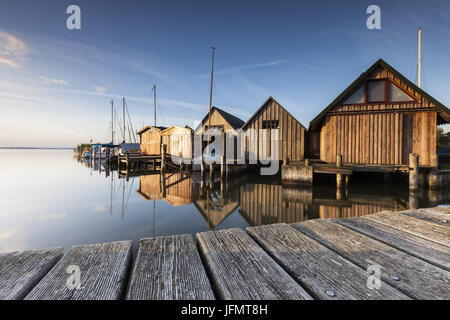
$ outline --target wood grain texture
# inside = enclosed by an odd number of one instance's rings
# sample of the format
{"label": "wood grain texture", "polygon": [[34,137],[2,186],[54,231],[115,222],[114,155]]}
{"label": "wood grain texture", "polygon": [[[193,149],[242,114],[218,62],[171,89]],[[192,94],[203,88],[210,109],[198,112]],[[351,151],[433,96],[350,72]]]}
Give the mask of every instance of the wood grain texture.
{"label": "wood grain texture", "polygon": [[[316,240],[357,265],[365,269],[370,265],[376,264],[381,266],[381,279],[411,297],[417,299],[450,299],[450,273],[426,262],[357,232],[328,220],[311,220],[302,223],[292,225],[298,230]],[[398,282],[391,277],[399,277]]]}
{"label": "wood grain texture", "polygon": [[261,248],[241,229],[229,229],[212,232],[197,233],[198,245],[202,254],[218,298],[222,299],[255,300],[306,299],[311,299],[310,295],[293,279]]}
{"label": "wood grain texture", "polygon": [[[54,267],[35,287],[25,298],[27,300],[116,300],[122,298],[124,291],[132,256],[131,241],[110,242],[111,243],[74,246],[67,253]],[[70,289],[67,285],[68,279],[74,275],[66,272],[69,266],[78,266],[80,270],[81,289]]]}
{"label": "wood grain texture", "polygon": [[446,246],[436,243],[397,229],[362,218],[351,218],[349,219],[332,219],[333,222],[343,225],[400,250],[440,267],[450,272],[450,248]]}
{"label": "wood grain texture", "polygon": [[413,210],[399,212],[399,213],[407,215],[411,217],[424,220],[430,222],[437,223],[437,224],[450,227],[450,209],[444,207],[440,208],[438,207],[436,208],[428,208]]}
{"label": "wood grain texture", "polygon": [[214,299],[214,294],[203,266],[192,235],[188,234],[180,235],[141,239],[138,254],[134,266],[126,298],[130,300],[210,300]]}
{"label": "wood grain texture", "polygon": [[376,222],[384,224],[429,240],[448,246],[450,246],[450,233],[448,227],[429,222],[408,216],[400,213],[383,211],[372,215],[366,216],[366,218]]}
{"label": "wood grain texture", "polygon": [[[368,273],[364,270],[314,240],[285,224],[277,224],[267,226],[247,228],[247,232],[292,276],[300,282],[302,286],[310,292],[313,297],[320,299],[340,300],[357,299],[409,299],[408,297],[385,283],[382,283],[380,290],[369,289],[367,285]],[[334,291],[334,296],[327,295],[328,290]]]}
{"label": "wood grain texture", "polygon": [[26,296],[30,291],[49,271],[58,261],[62,257],[64,252],[63,248],[50,248],[48,249],[42,249],[10,252],[0,254],[0,300],[19,300]]}

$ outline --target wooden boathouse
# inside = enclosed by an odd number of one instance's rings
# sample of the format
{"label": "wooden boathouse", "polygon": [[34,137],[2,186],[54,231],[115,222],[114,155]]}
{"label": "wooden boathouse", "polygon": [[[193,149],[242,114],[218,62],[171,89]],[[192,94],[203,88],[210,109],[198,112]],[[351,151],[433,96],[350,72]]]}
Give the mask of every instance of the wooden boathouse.
{"label": "wooden boathouse", "polygon": [[[227,133],[227,139],[234,139],[235,150],[234,154],[238,156],[237,153],[238,150],[237,145],[237,141],[240,136],[240,128],[244,125],[244,121],[229,113],[217,107],[213,106],[210,113],[206,114],[202,121],[195,130],[195,136],[200,137],[207,134],[210,124],[211,128],[211,132],[214,134],[218,133],[214,130],[219,130],[219,133],[222,134]],[[215,150],[213,157],[223,153],[222,150]],[[204,150],[207,145],[207,141],[202,141],[202,150]],[[212,140],[211,143],[215,141]]]}
{"label": "wooden boathouse", "polygon": [[380,59],[364,72],[309,124],[307,152],[310,158],[317,158],[328,163],[336,163],[338,155],[342,155],[342,163],[354,166],[378,167],[380,169],[407,169],[409,162],[409,155],[413,153],[419,155],[419,167],[437,167],[436,146],[436,135],[437,125],[450,123],[450,110],[441,103],[407,79],[396,70],[384,61]]}
{"label": "wooden boathouse", "polygon": [[193,130],[188,126],[183,127],[174,125],[165,129],[161,131],[161,144],[167,146],[167,156],[169,156],[174,160],[182,161],[182,159],[192,159],[193,155]]}
{"label": "wooden boathouse", "polygon": [[147,126],[137,132],[137,134],[140,138],[140,149],[142,154],[149,155],[161,155],[162,133],[163,130],[167,129],[166,127],[158,126]]}
{"label": "wooden boathouse", "polygon": [[[287,161],[288,162],[304,160],[305,140],[305,136],[306,128],[297,120],[280,104],[272,97],[269,97],[253,115],[242,127],[243,133],[243,143],[246,159]],[[271,154],[274,147],[270,144],[274,143],[274,130],[278,130],[278,154]],[[260,132],[261,129],[265,130],[261,136]]]}

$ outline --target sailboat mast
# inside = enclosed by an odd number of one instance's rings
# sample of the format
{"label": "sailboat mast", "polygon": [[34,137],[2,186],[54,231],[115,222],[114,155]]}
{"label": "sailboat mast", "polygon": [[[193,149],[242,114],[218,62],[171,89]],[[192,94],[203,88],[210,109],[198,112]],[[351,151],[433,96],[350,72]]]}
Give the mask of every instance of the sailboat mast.
{"label": "sailboat mast", "polygon": [[125,98],[123,97],[123,125],[123,137],[125,143],[126,141],[126,127],[125,110]]}
{"label": "sailboat mast", "polygon": [[115,101],[111,100],[111,131],[112,143],[114,146],[114,102]]}
{"label": "sailboat mast", "polygon": [[154,100],[154,125],[156,128],[156,85],[153,86]]}
{"label": "sailboat mast", "polygon": [[209,154],[210,135],[211,123],[211,114],[212,102],[213,84],[213,79],[214,63],[215,47],[211,47],[212,51],[212,62],[211,75],[210,94],[209,106],[208,121],[208,137],[207,154]]}
{"label": "sailboat mast", "polygon": [[421,36],[422,28],[419,28],[418,31],[418,86],[420,89],[421,85]]}

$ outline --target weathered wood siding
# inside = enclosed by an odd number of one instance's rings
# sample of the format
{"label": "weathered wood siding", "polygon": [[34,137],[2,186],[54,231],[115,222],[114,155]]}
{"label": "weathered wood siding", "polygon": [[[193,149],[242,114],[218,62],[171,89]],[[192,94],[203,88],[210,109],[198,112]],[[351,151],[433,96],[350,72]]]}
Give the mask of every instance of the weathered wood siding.
{"label": "weathered wood siding", "polygon": [[176,157],[173,159],[175,160],[182,158],[192,159],[193,151],[193,131],[190,129],[177,126],[173,126],[166,129],[161,132],[161,139],[163,144],[167,145],[167,154],[172,157]]}
{"label": "weathered wood siding", "polygon": [[351,164],[398,165],[407,165],[409,153],[419,153],[419,165],[424,166],[432,165],[431,156],[436,154],[436,139],[437,111],[436,106],[383,68],[379,68],[373,72],[369,79],[376,79],[389,78],[399,87],[408,92],[418,100],[418,102],[381,104],[375,103],[360,105],[341,105],[328,112],[321,125],[310,132],[308,136],[311,140],[308,144],[310,154],[317,154],[320,145],[320,160],[332,163],[336,162],[336,155],[342,154],[344,163]]}
{"label": "weathered wood siding", "polygon": [[140,149],[142,153],[150,155],[160,155],[161,153],[161,132],[159,129],[155,128],[151,128],[141,134],[140,137]]}
{"label": "weathered wood siding", "polygon": [[[288,159],[292,161],[304,160],[305,142],[305,129],[301,123],[292,116],[279,104],[275,101],[270,99],[266,103],[252,118],[249,123],[245,126],[243,146],[248,158],[263,160],[280,160]],[[278,156],[273,156],[270,151],[275,145],[273,139],[275,129],[267,130],[263,137],[259,137],[259,130],[263,128],[263,121],[268,120],[279,120],[278,143]]]}

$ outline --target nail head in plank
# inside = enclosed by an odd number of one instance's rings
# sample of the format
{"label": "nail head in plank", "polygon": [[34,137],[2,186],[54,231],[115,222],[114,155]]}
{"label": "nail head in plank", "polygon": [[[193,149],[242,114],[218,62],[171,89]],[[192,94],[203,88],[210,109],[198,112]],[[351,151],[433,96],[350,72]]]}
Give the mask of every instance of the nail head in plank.
{"label": "nail head in plank", "polygon": [[160,237],[141,239],[138,254],[134,266],[126,298],[130,300],[210,300],[214,299],[214,294],[205,271],[193,238],[190,234]]}
{"label": "nail head in plank", "polygon": [[370,237],[409,254],[433,264],[450,272],[450,248],[445,246],[414,235],[361,217],[362,218],[336,219],[332,219],[333,222],[343,225]]}
{"label": "nail head in plank", "polygon": [[311,299],[310,295],[293,279],[260,247],[241,229],[233,229],[205,232],[197,234],[198,245],[202,254],[218,297],[222,299],[249,300]]}
{"label": "nail head in plank", "polygon": [[247,228],[247,232],[292,276],[315,297],[322,299],[344,300],[356,299],[360,300],[377,299],[410,299],[408,297],[382,281],[379,289],[369,288],[367,284],[369,274],[351,262],[290,226],[283,224],[277,224],[258,227]]}
{"label": "nail head in plank", "polygon": [[[364,269],[371,265],[377,265],[381,266],[381,279],[413,298],[420,299],[450,299],[450,293],[449,287],[450,279],[450,273],[444,270],[373,239],[350,229],[327,220],[318,219],[306,221],[302,223],[292,225],[298,230],[321,243],[342,256]],[[392,276],[398,277],[400,281],[396,281]]]}
{"label": "nail head in plank", "polygon": [[64,253],[64,248],[50,248],[43,249],[20,251],[5,253],[0,254],[0,300],[18,300],[24,298],[30,291],[49,271],[61,258]]}
{"label": "nail head in plank", "polygon": [[[130,267],[132,254],[131,241],[119,241],[110,243],[74,246],[67,253],[54,267],[35,287],[25,298],[28,300],[115,300],[120,299],[123,295],[128,273]],[[75,286],[76,282],[70,281],[76,279],[77,274],[80,276],[80,289]],[[79,274],[75,268],[79,268]]]}

